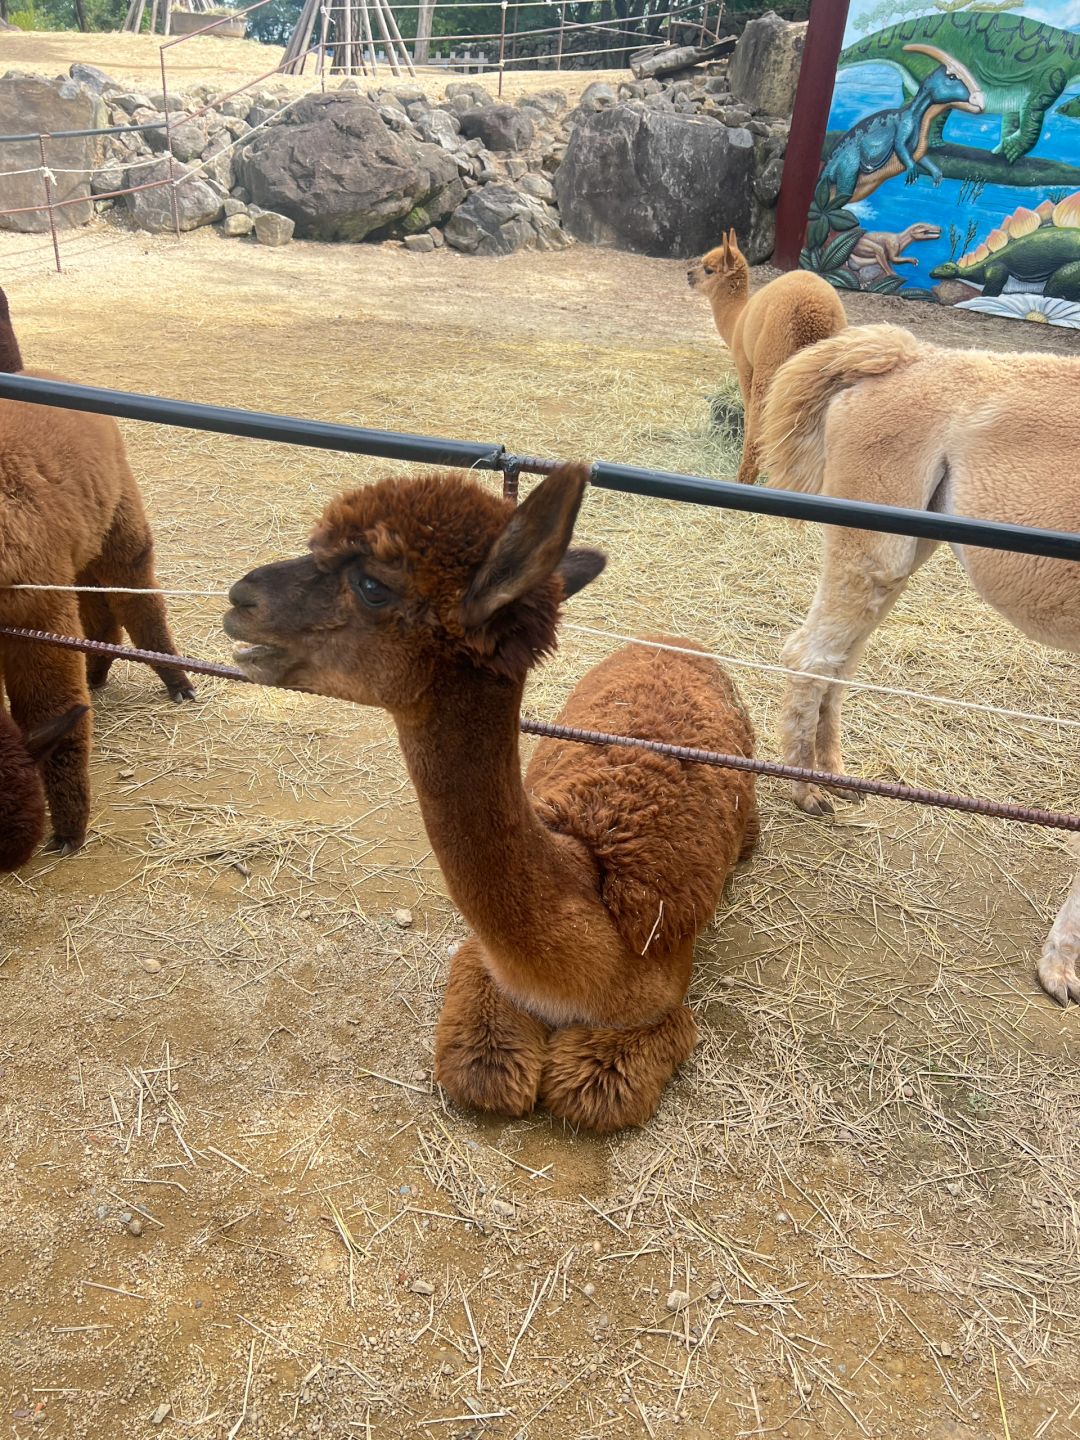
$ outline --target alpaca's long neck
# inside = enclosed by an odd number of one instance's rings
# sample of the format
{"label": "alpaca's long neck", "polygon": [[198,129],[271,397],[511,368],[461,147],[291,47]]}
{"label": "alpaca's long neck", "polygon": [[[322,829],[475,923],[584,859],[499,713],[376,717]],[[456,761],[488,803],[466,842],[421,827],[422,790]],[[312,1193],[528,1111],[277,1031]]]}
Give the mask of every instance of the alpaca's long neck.
{"label": "alpaca's long neck", "polygon": [[711,297],[710,301],[716,329],[726,345],[730,348],[736,324],[748,301],[748,293],[744,290],[740,295],[734,296],[728,294]]}
{"label": "alpaca's long neck", "polygon": [[455,904],[489,950],[500,955],[540,955],[544,949],[543,937],[554,913],[570,891],[580,892],[583,879],[566,846],[539,821],[522,782],[519,748],[519,717],[523,685],[471,673],[446,676],[422,715],[395,716],[401,746],[419,799],[427,833]]}

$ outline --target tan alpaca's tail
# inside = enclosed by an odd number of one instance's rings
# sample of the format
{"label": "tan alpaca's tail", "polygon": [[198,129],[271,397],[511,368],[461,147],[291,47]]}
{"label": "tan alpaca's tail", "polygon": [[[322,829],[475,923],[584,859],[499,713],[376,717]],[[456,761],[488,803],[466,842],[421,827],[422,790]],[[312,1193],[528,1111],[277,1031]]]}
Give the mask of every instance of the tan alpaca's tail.
{"label": "tan alpaca's tail", "polygon": [[825,473],[825,422],[829,405],[836,396],[866,378],[886,374],[913,362],[923,348],[911,333],[895,325],[879,324],[848,328],[797,353],[779,368],[770,386],[763,411],[760,448],[772,487],[817,494],[822,490]]}

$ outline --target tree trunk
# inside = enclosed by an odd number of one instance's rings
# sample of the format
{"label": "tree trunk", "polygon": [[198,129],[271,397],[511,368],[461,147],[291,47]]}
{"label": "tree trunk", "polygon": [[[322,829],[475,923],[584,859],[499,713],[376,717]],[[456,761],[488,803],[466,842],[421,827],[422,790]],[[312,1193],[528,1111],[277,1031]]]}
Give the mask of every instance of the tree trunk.
{"label": "tree trunk", "polygon": [[84,6],[84,0],[74,0],[74,6],[77,23],[80,31],[85,32],[89,29]]}
{"label": "tree trunk", "polygon": [[427,65],[429,60],[435,0],[421,0],[417,14],[416,31],[414,46],[414,60],[416,65]]}

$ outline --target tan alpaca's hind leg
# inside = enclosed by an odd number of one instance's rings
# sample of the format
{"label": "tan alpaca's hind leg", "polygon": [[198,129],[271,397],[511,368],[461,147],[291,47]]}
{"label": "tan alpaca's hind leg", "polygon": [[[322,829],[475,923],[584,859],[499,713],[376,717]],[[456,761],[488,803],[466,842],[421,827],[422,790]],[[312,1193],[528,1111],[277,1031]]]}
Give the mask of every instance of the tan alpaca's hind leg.
{"label": "tan alpaca's hind leg", "polygon": [[1038,979],[1044,990],[1063,1006],[1071,1001],[1080,1005],[1080,870],[1074,879],[1069,893],[1057,916],[1038,963]]}
{"label": "tan alpaca's hind leg", "polygon": [[654,1115],[667,1082],[694,1050],[698,1031],[690,1010],[683,1005],[649,1026],[621,1030],[576,1026],[557,1031],[550,1040],[541,1088],[540,1102],[550,1113],[581,1129],[603,1134],[645,1124]]}
{"label": "tan alpaca's hind leg", "polygon": [[[852,675],[868,639],[901,595],[911,574],[930,556],[934,543],[876,534],[829,530],[825,535],[823,564],[817,592],[805,623],[786,641],[781,661],[791,668],[839,679]],[[843,773],[841,718],[843,687],[824,679],[790,679],[788,683],[780,723],[785,760],[788,764]],[[832,814],[833,802],[824,787],[804,782],[791,782],[794,803],[809,814]],[[858,800],[857,791],[838,791],[843,799]]]}
{"label": "tan alpaca's hind leg", "polygon": [[535,1107],[543,1067],[548,1031],[542,1023],[518,1008],[499,991],[484,965],[480,942],[470,937],[455,952],[436,1034],[434,1078],[453,1100],[464,1107],[515,1117],[527,1114]]}

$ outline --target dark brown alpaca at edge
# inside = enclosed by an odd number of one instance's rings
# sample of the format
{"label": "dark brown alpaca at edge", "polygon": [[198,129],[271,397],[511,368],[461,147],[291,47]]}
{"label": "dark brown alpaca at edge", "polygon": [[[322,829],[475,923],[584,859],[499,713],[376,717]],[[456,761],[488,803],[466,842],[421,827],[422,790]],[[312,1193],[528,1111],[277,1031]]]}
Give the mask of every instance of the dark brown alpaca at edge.
{"label": "dark brown alpaca at edge", "polygon": [[[125,628],[137,646],[176,655],[161,595],[84,595],[4,589],[18,583],[154,588],[153,543],[138,488],[126,459],[119,429],[112,418],[0,399],[0,623],[118,642]],[[95,656],[87,667],[80,653],[0,639],[0,676],[15,724],[25,733],[76,707],[83,707],[80,719],[48,752],[41,767],[53,828],[50,848],[67,854],[83,845],[90,815],[89,756],[91,733],[88,687],[104,684],[111,662]],[[22,362],[4,294],[0,289],[0,360]],[[179,667],[162,666],[157,670],[174,701],[194,696],[188,677]],[[61,378],[38,371],[23,372],[41,378]]]}
{"label": "dark brown alpaca at edge", "polygon": [[44,836],[46,813],[45,791],[38,768],[60,741],[81,719],[85,708],[77,706],[25,738],[4,710],[0,707],[0,873],[7,873],[20,868],[29,861]]}
{"label": "dark brown alpaca at edge", "polygon": [[[263,566],[234,585],[225,625],[240,665],[256,680],[303,688],[390,711],[449,892],[474,932],[454,954],[436,1041],[435,1077],[455,1102],[515,1117],[538,1104],[576,1125],[604,1133],[649,1120],[668,1081],[696,1044],[696,1025],[685,1002],[696,936],[714,913],[730,870],[755,844],[758,822],[753,777],[639,751],[542,740],[522,781],[519,752],[519,712],[528,671],[555,648],[560,602],[597,577],[606,560],[596,551],[568,548],[589,472],[581,464],[560,467],[517,509],[460,473],[382,482],[333,500],[312,537],[310,557]],[[730,678],[707,656],[630,645],[585,674],[559,717],[562,723],[750,755],[753,731]]]}

